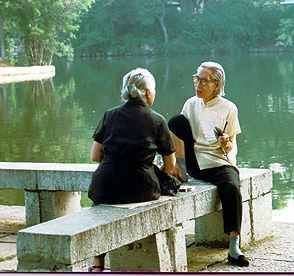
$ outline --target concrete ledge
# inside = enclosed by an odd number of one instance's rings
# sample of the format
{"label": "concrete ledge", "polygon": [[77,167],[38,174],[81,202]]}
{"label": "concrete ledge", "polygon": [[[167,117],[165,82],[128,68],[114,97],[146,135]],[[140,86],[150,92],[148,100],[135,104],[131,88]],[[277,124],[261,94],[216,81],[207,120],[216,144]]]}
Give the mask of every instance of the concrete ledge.
{"label": "concrete ledge", "polygon": [[15,82],[28,81],[46,79],[51,78],[55,76],[55,67],[51,65],[52,66],[35,66],[13,67],[0,67],[0,84],[15,83]]}
{"label": "concrete ledge", "polygon": [[94,164],[48,163],[13,162],[0,162],[0,188],[21,189],[31,190],[62,191],[88,191],[88,189],[93,171],[97,168],[98,164]]}

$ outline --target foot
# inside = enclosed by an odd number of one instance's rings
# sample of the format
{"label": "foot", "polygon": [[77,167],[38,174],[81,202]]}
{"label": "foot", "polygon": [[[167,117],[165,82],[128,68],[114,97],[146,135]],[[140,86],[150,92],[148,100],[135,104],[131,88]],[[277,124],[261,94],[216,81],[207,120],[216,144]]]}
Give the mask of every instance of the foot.
{"label": "foot", "polygon": [[234,265],[241,267],[247,267],[249,266],[249,262],[247,258],[243,255],[239,255],[238,258],[231,257],[228,253],[228,260],[229,264]]}
{"label": "foot", "polygon": [[88,272],[102,272],[104,269],[104,267],[100,266],[92,266],[88,268]]}

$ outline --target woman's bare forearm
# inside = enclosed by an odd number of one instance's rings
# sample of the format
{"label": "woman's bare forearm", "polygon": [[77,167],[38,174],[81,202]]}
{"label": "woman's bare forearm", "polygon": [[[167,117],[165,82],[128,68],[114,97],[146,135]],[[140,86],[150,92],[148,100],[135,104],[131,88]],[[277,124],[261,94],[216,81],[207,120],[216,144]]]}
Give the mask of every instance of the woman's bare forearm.
{"label": "woman's bare forearm", "polygon": [[103,157],[103,155],[102,144],[98,143],[99,142],[94,141],[91,148],[90,155],[91,160],[97,162],[101,162],[101,161]]}

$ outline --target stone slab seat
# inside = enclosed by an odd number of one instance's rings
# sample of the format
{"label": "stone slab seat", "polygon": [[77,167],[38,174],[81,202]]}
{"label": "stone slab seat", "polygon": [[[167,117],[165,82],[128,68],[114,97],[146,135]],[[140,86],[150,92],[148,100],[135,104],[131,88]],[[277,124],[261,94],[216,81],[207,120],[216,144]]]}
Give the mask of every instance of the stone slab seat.
{"label": "stone slab seat", "polygon": [[[222,226],[219,216],[221,208],[215,186],[199,181],[192,180],[189,184],[196,186],[192,192],[180,193],[175,197],[162,197],[156,201],[129,206],[115,205],[101,205],[90,208],[24,229],[18,232],[17,245],[18,271],[86,271],[93,256],[114,250],[110,255],[111,270],[144,271],[165,271],[182,272],[187,271],[187,265],[184,224],[191,220],[196,220],[196,240],[200,236],[200,241],[206,239],[213,242],[223,239]],[[270,234],[271,194],[272,182],[270,170],[248,169],[241,169],[241,190],[243,197],[243,229],[240,237],[247,242],[262,238]],[[204,233],[198,233],[197,228],[200,224]],[[270,226],[264,230],[265,222]],[[213,219],[206,220],[207,215]],[[128,258],[134,260],[129,262]],[[135,241],[135,246],[131,244]]]}
{"label": "stone slab seat", "polygon": [[[17,239],[18,271],[86,271],[87,265],[87,260],[93,256],[101,254],[142,239],[155,234],[158,251],[158,259],[170,265],[160,264],[160,270],[169,271],[187,271],[185,237],[181,223],[192,216],[193,211],[189,214],[183,214],[179,212],[183,204],[188,203],[190,196],[184,196],[178,199],[174,198],[168,198],[162,201],[155,202],[151,205],[130,209],[101,205],[93,207],[25,229],[20,231]],[[172,238],[176,236],[180,238]]]}

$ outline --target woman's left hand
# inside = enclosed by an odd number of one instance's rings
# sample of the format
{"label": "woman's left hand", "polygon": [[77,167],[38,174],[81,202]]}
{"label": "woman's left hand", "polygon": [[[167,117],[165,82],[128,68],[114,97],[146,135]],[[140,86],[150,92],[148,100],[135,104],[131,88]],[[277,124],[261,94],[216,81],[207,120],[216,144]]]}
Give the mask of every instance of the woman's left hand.
{"label": "woman's left hand", "polygon": [[218,142],[223,150],[227,153],[231,151],[232,149],[232,142],[229,136],[225,133],[221,136],[219,136],[218,141]]}

